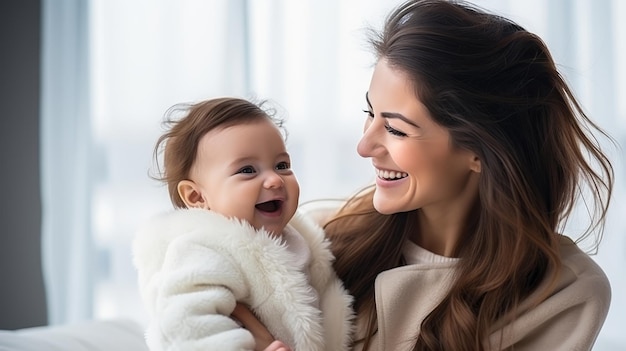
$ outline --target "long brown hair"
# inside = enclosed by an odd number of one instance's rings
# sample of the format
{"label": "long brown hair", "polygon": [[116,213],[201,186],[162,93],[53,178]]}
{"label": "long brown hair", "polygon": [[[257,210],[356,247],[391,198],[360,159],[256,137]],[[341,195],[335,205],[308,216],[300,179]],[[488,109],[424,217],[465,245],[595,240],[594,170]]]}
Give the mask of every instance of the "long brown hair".
{"label": "long brown hair", "polygon": [[[177,186],[180,181],[188,179],[191,168],[195,160],[200,139],[208,132],[218,128],[225,128],[262,119],[269,119],[277,125],[286,137],[286,133],[282,126],[283,121],[275,115],[276,110],[270,106],[268,101],[255,102],[239,98],[229,97],[211,99],[192,104],[177,104],[168,109],[163,125],[167,128],[165,133],[159,137],[155,146],[153,155],[158,173],[152,177],[167,184],[170,198],[173,205],[178,208],[186,208],[185,204],[178,193]],[[159,157],[163,152],[163,164],[161,165]]]}
{"label": "long brown hair", "polygon": [[[611,139],[587,117],[558,71],[546,46],[541,39],[511,21],[461,2],[415,0],[404,3],[391,13],[382,32],[374,34],[370,39],[378,57],[412,80],[416,96],[425,105],[436,122],[447,129],[455,147],[472,151],[481,161],[479,196],[465,234],[454,253],[460,258],[458,277],[444,300],[430,313],[416,330],[416,350],[484,350],[486,337],[496,321],[504,317],[515,318],[515,308],[545,280],[555,283],[560,265],[558,232],[571,212],[585,184],[591,191],[596,208],[585,236],[601,232],[613,185],[613,169],[592,131]],[[416,211],[387,215],[377,214],[372,203],[373,189],[368,189],[351,199],[326,226],[336,258],[335,269],[355,298],[356,312],[368,322],[364,345],[367,350],[377,325],[374,298],[374,281],[378,273],[404,264],[401,248],[409,233],[418,231]]]}

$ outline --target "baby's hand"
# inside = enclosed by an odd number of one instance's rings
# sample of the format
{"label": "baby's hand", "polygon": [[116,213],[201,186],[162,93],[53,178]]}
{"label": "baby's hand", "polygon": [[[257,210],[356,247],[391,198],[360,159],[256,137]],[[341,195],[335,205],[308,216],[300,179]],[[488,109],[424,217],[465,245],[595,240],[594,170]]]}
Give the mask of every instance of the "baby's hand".
{"label": "baby's hand", "polygon": [[291,351],[291,349],[285,344],[280,341],[276,340],[277,341],[272,342],[268,347],[263,350],[265,351]]}

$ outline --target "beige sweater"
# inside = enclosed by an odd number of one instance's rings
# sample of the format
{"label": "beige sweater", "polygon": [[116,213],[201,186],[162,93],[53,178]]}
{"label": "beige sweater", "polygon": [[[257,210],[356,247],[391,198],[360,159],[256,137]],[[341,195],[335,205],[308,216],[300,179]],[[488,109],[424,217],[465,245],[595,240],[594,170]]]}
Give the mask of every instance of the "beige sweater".
{"label": "beige sweater", "polygon": [[[568,351],[591,350],[608,312],[610,300],[610,286],[607,278],[599,266],[568,238],[563,236],[561,240],[561,252],[563,263],[558,283],[545,301],[533,308],[528,307],[529,299],[521,305],[522,314],[511,324],[496,326],[489,339],[492,350],[506,349],[514,346],[515,351],[558,350]],[[437,263],[407,265],[381,273],[376,280],[375,284],[379,331],[373,342],[372,351],[392,350],[397,351],[412,350],[418,327],[426,316],[431,312],[444,297],[453,282],[456,262],[441,262]],[[358,344],[354,349],[361,350]],[[357,339],[361,336],[357,331]]]}
{"label": "beige sweater", "polygon": [[[522,313],[512,324],[495,326],[489,340],[492,351],[513,347],[514,351],[568,351],[591,350],[607,315],[611,297],[609,281],[599,266],[567,237],[561,236],[560,248],[562,264],[558,282],[546,300],[534,308],[528,306],[532,296],[520,305]],[[383,272],[377,278],[375,284],[375,294],[378,317],[378,332],[373,341],[370,351],[399,351],[412,350],[419,326],[423,320],[442,300],[449,290],[454,280],[456,261],[452,260],[408,265]],[[341,203],[334,201],[314,203],[304,206],[304,210],[321,223],[333,213]],[[364,322],[359,320],[355,339],[361,338],[364,332]],[[537,291],[543,291],[546,281]],[[354,350],[360,350],[362,346],[357,344]]]}

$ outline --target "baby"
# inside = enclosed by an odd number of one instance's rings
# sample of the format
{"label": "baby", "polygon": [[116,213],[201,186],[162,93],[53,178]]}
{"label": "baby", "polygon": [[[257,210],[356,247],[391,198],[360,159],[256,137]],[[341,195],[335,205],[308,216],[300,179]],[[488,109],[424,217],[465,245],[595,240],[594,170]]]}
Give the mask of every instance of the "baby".
{"label": "baby", "polygon": [[349,350],[353,315],[350,298],[332,269],[333,257],[322,229],[298,212],[299,185],[293,171],[280,128],[281,124],[258,105],[247,100],[235,98],[218,98],[187,106],[183,119],[169,121],[170,128],[157,142],[155,153],[158,162],[159,150],[164,149],[163,167],[159,178],[167,184],[171,201],[176,209],[156,216],[139,229],[133,244],[134,263],[137,268],[140,292],[152,318],[145,335],[150,350],[262,350],[265,346],[255,345],[254,336],[231,316],[238,303],[248,306],[278,342],[273,343],[272,350],[284,345],[296,351],[317,350]]}

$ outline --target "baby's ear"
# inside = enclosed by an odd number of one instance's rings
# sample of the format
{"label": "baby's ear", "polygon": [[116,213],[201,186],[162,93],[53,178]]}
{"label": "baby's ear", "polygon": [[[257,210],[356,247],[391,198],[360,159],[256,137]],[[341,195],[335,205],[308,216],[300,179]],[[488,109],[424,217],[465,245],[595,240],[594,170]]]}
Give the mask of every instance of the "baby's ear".
{"label": "baby's ear", "polygon": [[200,188],[197,184],[190,180],[183,180],[178,183],[177,188],[179,196],[188,208],[200,208],[209,209],[206,201],[203,196]]}

